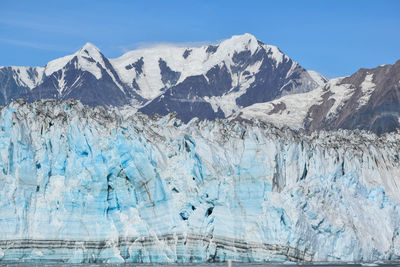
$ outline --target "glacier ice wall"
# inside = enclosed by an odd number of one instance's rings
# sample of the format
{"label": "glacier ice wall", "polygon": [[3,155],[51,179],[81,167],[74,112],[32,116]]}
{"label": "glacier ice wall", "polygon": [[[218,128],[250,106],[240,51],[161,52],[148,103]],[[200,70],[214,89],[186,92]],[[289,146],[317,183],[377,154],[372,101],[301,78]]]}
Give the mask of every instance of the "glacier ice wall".
{"label": "glacier ice wall", "polygon": [[252,125],[248,123],[222,120],[211,122],[193,120],[186,125],[171,116],[153,118],[138,114],[126,116],[99,108],[88,108],[75,101],[60,102],[44,101],[29,104],[19,101],[2,108],[0,116],[0,261],[133,262],[188,262],[236,260],[242,261],[366,261],[398,259],[400,254],[399,225],[400,134],[388,134],[379,138],[362,132],[323,132],[309,136],[303,136],[262,124]]}

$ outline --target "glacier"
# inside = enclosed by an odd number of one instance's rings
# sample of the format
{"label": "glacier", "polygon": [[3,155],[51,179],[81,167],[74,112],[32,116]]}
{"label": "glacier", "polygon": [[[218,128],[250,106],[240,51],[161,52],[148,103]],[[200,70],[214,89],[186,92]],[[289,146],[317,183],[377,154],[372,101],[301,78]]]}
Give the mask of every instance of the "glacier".
{"label": "glacier", "polygon": [[238,120],[200,121],[194,118],[186,125],[172,115],[151,117],[144,115],[88,107],[75,100],[64,101],[44,100],[29,104],[19,100],[0,109],[0,262],[24,261],[29,262],[198,262],[234,260],[244,262],[283,261],[315,262],[320,261],[345,261],[368,262],[379,260],[398,260],[400,253],[400,194],[398,185],[400,177],[400,131],[380,136],[360,131],[317,132],[307,135],[260,122],[254,123]]}

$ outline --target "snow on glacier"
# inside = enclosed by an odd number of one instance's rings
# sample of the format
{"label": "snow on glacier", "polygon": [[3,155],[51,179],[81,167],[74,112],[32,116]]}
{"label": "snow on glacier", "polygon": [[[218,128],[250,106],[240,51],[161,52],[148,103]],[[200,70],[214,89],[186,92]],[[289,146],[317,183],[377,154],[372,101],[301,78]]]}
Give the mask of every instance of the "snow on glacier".
{"label": "snow on glacier", "polygon": [[362,95],[359,100],[359,108],[367,104],[370,98],[376,87],[376,85],[373,81],[373,74],[367,74],[364,81],[361,83],[360,88],[361,86]]}
{"label": "snow on glacier", "polygon": [[124,116],[115,111],[85,107],[78,102],[70,100],[65,102],[41,101],[31,104],[16,101],[0,110],[0,257],[3,262],[19,260],[33,261],[106,262],[189,262],[234,260],[241,261],[369,261],[398,259],[400,252],[399,228],[400,224],[398,182],[400,174],[399,152],[400,133],[392,133],[380,137],[357,131],[321,132],[307,136],[299,135],[264,124],[253,124],[229,120],[199,121],[195,119],[184,125],[172,116],[150,117],[138,114]]}
{"label": "snow on glacier", "polygon": [[313,70],[307,70],[308,73],[311,77],[319,86],[323,86],[327,83],[328,79],[321,74]]}
{"label": "snow on glacier", "polygon": [[14,66],[12,67],[11,67],[14,72],[13,78],[17,83],[18,84],[22,86],[25,86],[31,89],[38,85],[41,81],[43,77],[44,68],[42,67],[20,67]]}
{"label": "snow on glacier", "polygon": [[58,58],[47,63],[44,70],[44,74],[47,76],[49,76],[55,72],[59,71],[61,69],[66,65],[72,60],[74,55],[68,55],[60,58]]}
{"label": "snow on glacier", "polygon": [[[287,95],[283,96],[277,99],[267,102],[257,103],[241,109],[231,115],[229,119],[237,119],[238,117],[249,120],[257,120],[271,123],[278,127],[288,127],[294,130],[298,130],[306,128],[304,124],[309,114],[309,109],[314,105],[322,102],[323,100],[322,96],[324,92],[324,87],[319,87],[309,92]],[[278,111],[274,110],[281,105],[283,107]]]}

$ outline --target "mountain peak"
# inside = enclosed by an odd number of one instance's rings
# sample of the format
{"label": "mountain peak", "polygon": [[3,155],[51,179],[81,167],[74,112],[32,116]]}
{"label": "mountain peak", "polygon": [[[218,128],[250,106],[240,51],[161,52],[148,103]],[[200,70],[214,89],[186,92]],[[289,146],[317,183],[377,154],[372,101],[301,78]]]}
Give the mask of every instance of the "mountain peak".
{"label": "mountain peak", "polygon": [[98,49],[94,44],[90,42],[86,42],[84,46],[83,45],[82,49],[87,49],[94,48],[98,50]]}
{"label": "mountain peak", "polygon": [[256,37],[248,33],[244,33],[246,34],[239,35],[235,35],[230,38],[223,41],[218,45],[223,48],[225,50],[232,50],[236,51],[249,50],[253,53],[259,48],[258,39],[257,41]]}
{"label": "mountain peak", "polygon": [[76,54],[89,56],[93,56],[98,55],[100,54],[100,50],[96,46],[89,42],[87,42]]}
{"label": "mountain peak", "polygon": [[257,39],[254,35],[247,33],[240,35],[235,35],[228,39],[225,40],[220,44],[224,43],[237,44],[242,44],[247,45],[252,44],[256,45],[258,44],[258,40]]}
{"label": "mountain peak", "polygon": [[249,33],[243,33],[245,34],[238,35],[234,35],[230,38],[228,39],[231,40],[240,41],[244,42],[248,42],[257,41],[257,38],[253,35]]}
{"label": "mountain peak", "polygon": [[49,62],[46,66],[45,72],[46,76],[50,76],[53,73],[63,68],[76,57],[78,60],[77,67],[90,72],[95,75],[98,80],[101,76],[101,72],[98,67],[96,63],[100,63],[100,65],[104,65],[103,56],[98,48],[93,44],[88,42],[76,52],[72,55],[66,56]]}

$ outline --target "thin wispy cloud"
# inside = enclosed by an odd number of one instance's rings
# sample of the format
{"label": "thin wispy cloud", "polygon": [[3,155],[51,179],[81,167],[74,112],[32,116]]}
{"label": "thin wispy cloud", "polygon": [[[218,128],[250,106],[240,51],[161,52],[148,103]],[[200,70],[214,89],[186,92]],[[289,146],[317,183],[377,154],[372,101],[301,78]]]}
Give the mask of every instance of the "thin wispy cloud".
{"label": "thin wispy cloud", "polygon": [[204,46],[211,45],[218,43],[220,41],[202,41],[200,42],[138,42],[133,44],[127,45],[123,45],[117,46],[123,53],[130,52],[128,51],[139,49],[155,48],[160,47],[174,47],[191,48],[200,47]]}
{"label": "thin wispy cloud", "polygon": [[0,38],[0,43],[4,43],[18,46],[27,47],[42,50],[52,51],[65,52],[70,52],[70,49],[69,49],[56,45],[41,43],[36,42],[24,41],[19,40],[11,39]]}
{"label": "thin wispy cloud", "polygon": [[15,29],[15,31],[28,30],[31,32],[37,32],[37,34],[50,33],[53,35],[63,35],[80,36],[86,34],[89,29],[91,29],[89,23],[80,24],[75,20],[70,18],[66,18],[60,15],[58,18],[48,18],[34,15],[30,14],[10,14],[0,17],[0,25],[4,25],[11,29]]}
{"label": "thin wispy cloud", "polygon": [[44,23],[39,23],[38,20],[33,19],[29,19],[21,20],[9,18],[0,18],[0,24],[6,25],[8,26],[21,28],[37,30],[49,32],[52,32],[57,30],[57,26],[53,23],[54,24]]}

